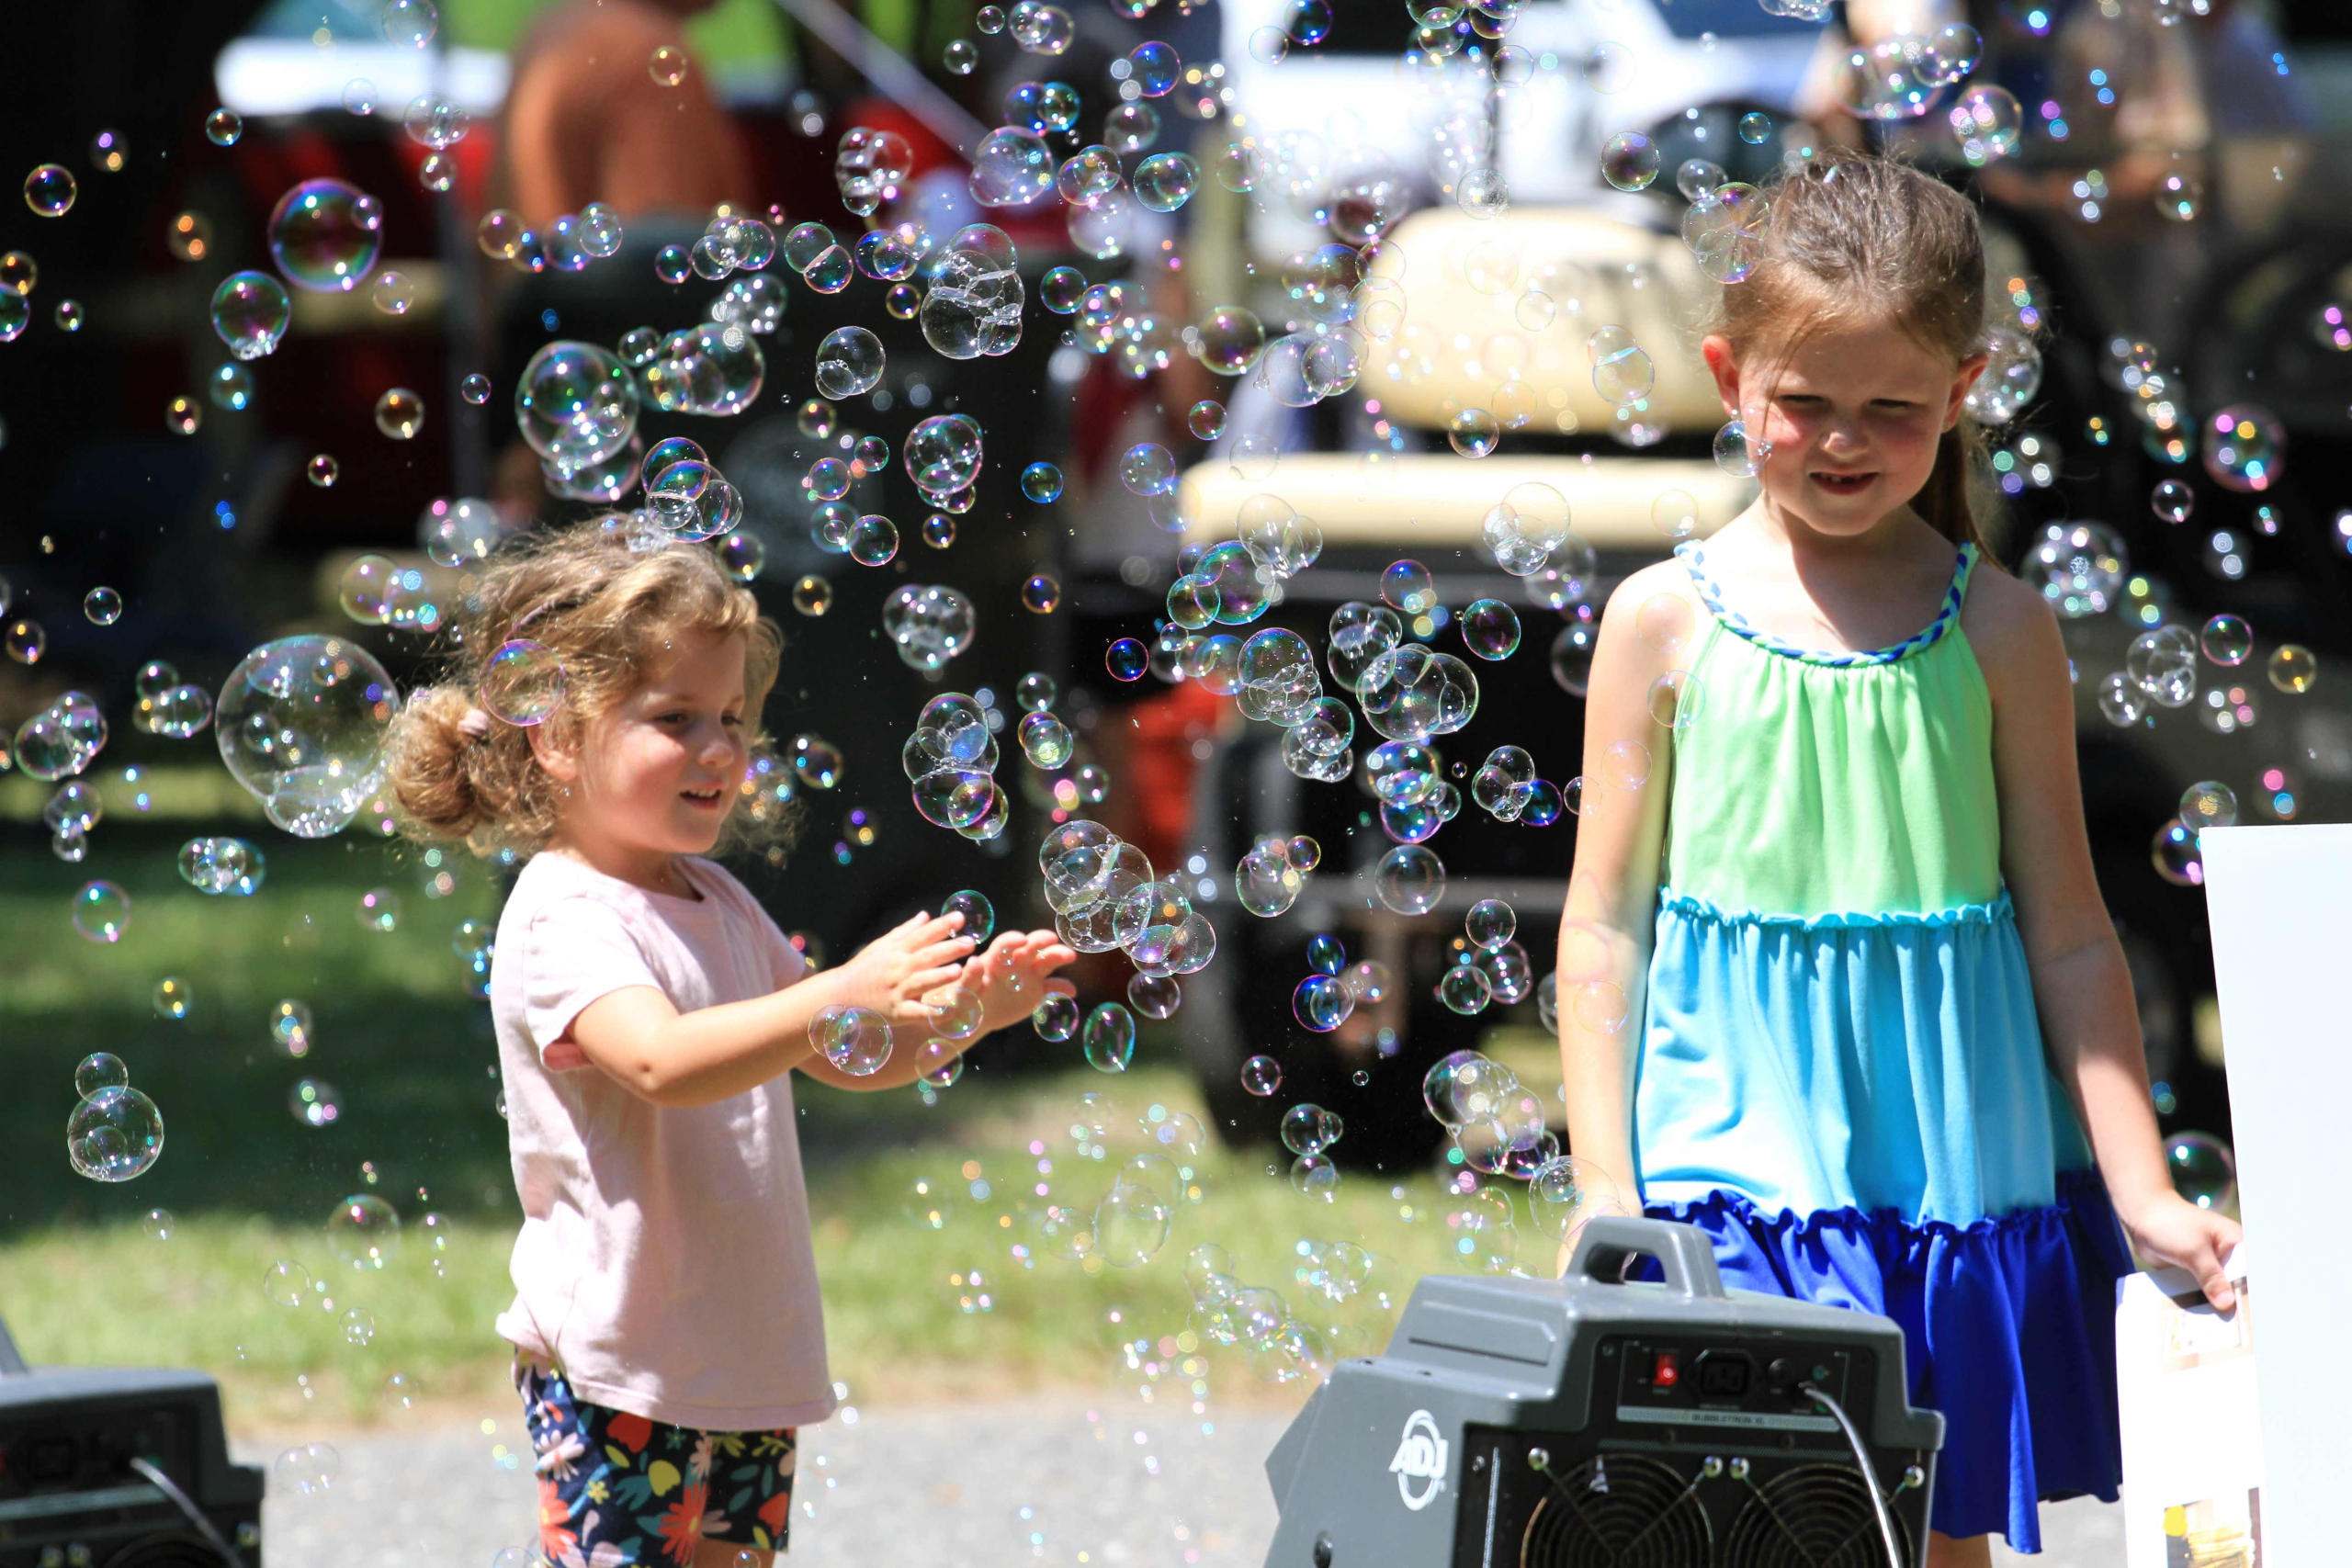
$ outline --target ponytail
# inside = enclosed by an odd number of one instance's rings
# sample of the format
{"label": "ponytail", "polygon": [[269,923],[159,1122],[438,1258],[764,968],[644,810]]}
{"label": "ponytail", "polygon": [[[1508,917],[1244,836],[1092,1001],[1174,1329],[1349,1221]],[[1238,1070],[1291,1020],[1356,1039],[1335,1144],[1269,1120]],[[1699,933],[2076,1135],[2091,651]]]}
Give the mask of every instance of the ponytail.
{"label": "ponytail", "polygon": [[1927,481],[1912,503],[1924,521],[1955,545],[1973,544],[1984,558],[1997,563],[1986,523],[1995,512],[1989,485],[1985,481],[1984,439],[1981,427],[1964,414],[1939,438],[1934,466]]}

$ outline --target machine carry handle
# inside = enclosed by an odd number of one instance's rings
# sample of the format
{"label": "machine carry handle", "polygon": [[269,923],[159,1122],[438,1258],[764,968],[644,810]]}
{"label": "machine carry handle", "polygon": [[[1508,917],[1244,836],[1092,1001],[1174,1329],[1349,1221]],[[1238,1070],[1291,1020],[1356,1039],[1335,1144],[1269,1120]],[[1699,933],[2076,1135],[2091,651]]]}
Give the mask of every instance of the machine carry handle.
{"label": "machine carry handle", "polygon": [[1583,1228],[1569,1264],[1568,1274],[1572,1279],[1623,1282],[1635,1258],[1654,1257],[1661,1266],[1668,1290],[1683,1297],[1724,1299],[1725,1293],[1707,1235],[1695,1226],[1660,1220],[1607,1215],[1591,1219]]}

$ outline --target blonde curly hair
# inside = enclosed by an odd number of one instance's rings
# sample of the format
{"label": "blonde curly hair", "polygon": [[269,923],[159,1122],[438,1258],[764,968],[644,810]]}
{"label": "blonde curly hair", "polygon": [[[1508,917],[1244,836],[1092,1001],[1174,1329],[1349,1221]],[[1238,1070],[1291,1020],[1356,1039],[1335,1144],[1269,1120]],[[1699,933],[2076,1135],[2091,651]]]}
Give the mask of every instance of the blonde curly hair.
{"label": "blonde curly hair", "polygon": [[560,699],[542,725],[560,746],[577,745],[590,724],[637,691],[663,649],[683,633],[744,637],[746,711],[752,761],[719,843],[720,852],[785,843],[796,824],[790,771],[777,765],[758,718],[781,661],[782,634],[748,589],[729,578],[707,548],[684,543],[640,552],[598,522],[532,535],[503,550],[479,571],[450,625],[452,649],[440,681],[415,690],[393,721],[388,739],[388,788],[404,835],[422,841],[463,841],[476,855],[541,849],[555,831],[560,790],[535,756],[529,728],[494,717],[480,700],[485,669],[501,648],[519,638],[539,644],[561,663]]}

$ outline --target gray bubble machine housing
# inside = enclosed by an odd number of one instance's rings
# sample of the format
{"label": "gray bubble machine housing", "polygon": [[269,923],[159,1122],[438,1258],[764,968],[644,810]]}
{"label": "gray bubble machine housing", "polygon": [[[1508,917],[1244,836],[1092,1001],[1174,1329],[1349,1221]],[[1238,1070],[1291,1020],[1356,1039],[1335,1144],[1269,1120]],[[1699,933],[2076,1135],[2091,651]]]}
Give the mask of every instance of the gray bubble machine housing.
{"label": "gray bubble machine housing", "polygon": [[[1691,1225],[1608,1215],[1583,1228],[1566,1277],[1556,1280],[1434,1275],[1419,1282],[1385,1354],[1338,1364],[1265,1462],[1280,1514],[1266,1568],[1887,1568],[1890,1539],[1905,1564],[1923,1562],[1936,1452],[1943,1441],[1943,1416],[1908,1405],[1903,1330],[1886,1317],[1723,1286],[1706,1235]],[[1625,1278],[1643,1257],[1657,1260],[1663,1284]]]}

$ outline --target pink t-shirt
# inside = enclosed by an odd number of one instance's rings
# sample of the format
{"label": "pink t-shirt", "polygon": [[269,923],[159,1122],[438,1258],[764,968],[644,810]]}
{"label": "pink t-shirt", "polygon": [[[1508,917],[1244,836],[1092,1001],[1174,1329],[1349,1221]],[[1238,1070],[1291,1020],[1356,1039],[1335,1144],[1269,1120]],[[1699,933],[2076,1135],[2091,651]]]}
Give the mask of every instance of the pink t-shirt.
{"label": "pink t-shirt", "polygon": [[520,873],[500,919],[490,986],[504,1087],[512,1165],[525,1216],[511,1260],[516,1301],[496,1322],[500,1334],[525,1350],[558,1363],[583,1400],[682,1427],[721,1431],[759,1430],[821,1421],[834,1410],[789,1073],[718,1103],[690,1109],[655,1107],[590,1065],[565,1038],[582,1009],[616,989],[655,987],[683,1013],[768,994],[802,978],[806,964],[740,882],[711,862],[683,858],[677,863],[701,899],[650,892],[557,854],[539,853]]}

